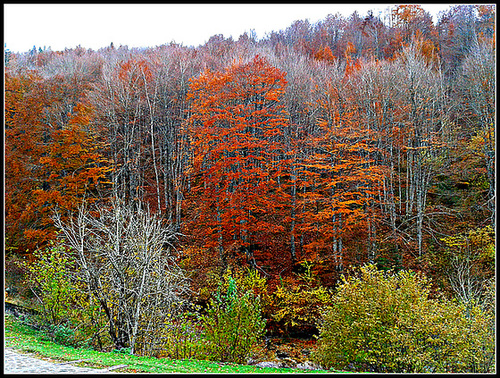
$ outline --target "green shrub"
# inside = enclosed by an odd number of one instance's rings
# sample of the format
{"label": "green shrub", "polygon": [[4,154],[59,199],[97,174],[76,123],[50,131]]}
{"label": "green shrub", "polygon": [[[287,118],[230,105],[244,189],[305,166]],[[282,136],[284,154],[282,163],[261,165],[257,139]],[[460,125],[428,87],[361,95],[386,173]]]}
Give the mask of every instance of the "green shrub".
{"label": "green shrub", "polygon": [[271,296],[272,300],[272,305],[271,318],[275,321],[282,332],[304,332],[309,333],[316,330],[317,320],[320,316],[322,308],[331,303],[332,295],[330,290],[320,285],[312,271],[312,264],[306,261],[301,264],[305,269],[304,274],[299,274],[297,278],[289,277],[281,280],[281,284],[277,286]]}
{"label": "green shrub", "polygon": [[221,289],[221,285],[214,299],[210,299],[206,315],[201,316],[201,320],[203,328],[204,337],[206,344],[206,359],[226,362],[245,363],[251,349],[264,334],[265,321],[262,317],[260,300],[259,296],[255,296],[251,291],[247,291],[242,294],[238,292],[235,280],[230,276],[227,282],[227,289],[224,294]]}
{"label": "green shrub", "polygon": [[278,323],[284,332],[289,332],[293,331],[300,332],[307,332],[316,327],[317,320],[320,315],[321,309],[331,301],[331,293],[324,287],[311,287],[301,284],[288,286],[282,285],[277,287],[272,296],[273,300],[273,306],[275,310],[272,314],[272,319]]}
{"label": "green shrub", "polygon": [[263,311],[270,305],[271,299],[267,289],[267,281],[265,277],[260,274],[257,270],[246,267],[228,267],[221,277],[219,268],[211,270],[208,273],[205,281],[200,289],[196,299],[200,302],[208,302],[210,298],[214,299],[214,295],[218,290],[227,291],[230,280],[233,279],[240,292],[244,292],[251,291],[256,296],[260,297],[261,306]]}
{"label": "green shrub", "polygon": [[69,262],[64,252],[64,247],[53,243],[50,247],[43,251],[34,252],[35,260],[32,264],[26,263],[21,264],[27,271],[26,283],[32,290],[39,301],[40,309],[42,315],[48,323],[58,325],[66,322],[71,316],[78,292],[76,288],[70,280],[69,271]]}
{"label": "green shrub", "polygon": [[78,347],[83,346],[82,341],[78,339],[78,335],[74,328],[69,327],[62,324],[57,325],[50,325],[46,327],[46,331],[50,336],[51,340],[59,344],[67,346]]}
{"label": "green shrub", "polygon": [[201,331],[200,322],[190,313],[185,312],[174,317],[169,317],[164,327],[159,335],[161,339],[157,340],[158,346],[158,351],[157,355],[160,357],[167,357],[173,359],[202,359],[205,353],[204,342],[201,336]]}
{"label": "green shrub", "polygon": [[490,372],[493,368],[495,348],[494,341],[494,331],[490,328],[492,314],[484,312],[480,307],[467,308],[456,301],[429,298],[430,282],[426,277],[410,271],[384,272],[377,270],[374,264],[359,268],[359,274],[344,278],[331,304],[324,313],[320,327],[318,347],[312,358],[323,367],[359,371],[424,373],[429,372]]}
{"label": "green shrub", "polygon": [[77,281],[73,280],[73,274],[76,268],[72,264],[65,248],[61,244],[52,242],[49,247],[42,251],[38,251],[34,253],[35,260],[31,263],[25,262],[19,263],[26,270],[25,284],[31,289],[38,301],[38,308],[40,315],[33,317],[30,321],[47,334],[51,340],[70,346],[96,346],[103,349],[105,342],[102,336],[103,316],[97,304],[89,302],[88,296],[84,295]]}

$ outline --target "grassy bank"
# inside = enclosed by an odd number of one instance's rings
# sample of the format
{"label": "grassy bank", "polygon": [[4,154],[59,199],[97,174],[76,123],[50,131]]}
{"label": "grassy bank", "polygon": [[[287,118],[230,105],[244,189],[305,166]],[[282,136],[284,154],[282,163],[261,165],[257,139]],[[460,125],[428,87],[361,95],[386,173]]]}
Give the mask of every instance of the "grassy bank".
{"label": "grassy bank", "polygon": [[75,365],[88,367],[103,368],[119,365],[127,365],[127,367],[115,371],[117,372],[160,373],[223,373],[228,374],[245,373],[327,373],[324,369],[311,371],[296,369],[259,368],[255,366],[219,363],[215,362],[195,360],[176,360],[136,356],[113,352],[108,353],[85,349],[77,349],[57,344],[53,342],[44,334],[23,324],[12,315],[5,315],[5,347],[10,347],[35,354],[40,357],[60,361],[68,361],[85,360]]}

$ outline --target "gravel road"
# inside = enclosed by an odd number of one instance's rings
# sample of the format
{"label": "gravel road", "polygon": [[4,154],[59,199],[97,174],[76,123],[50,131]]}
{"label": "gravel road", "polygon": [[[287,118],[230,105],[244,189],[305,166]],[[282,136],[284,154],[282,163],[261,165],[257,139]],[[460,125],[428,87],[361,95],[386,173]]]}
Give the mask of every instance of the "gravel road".
{"label": "gravel road", "polygon": [[72,365],[76,362],[65,362],[42,359],[30,354],[21,352],[10,347],[5,347],[4,352],[4,374],[92,374],[115,373],[113,367],[104,369],[79,367]]}

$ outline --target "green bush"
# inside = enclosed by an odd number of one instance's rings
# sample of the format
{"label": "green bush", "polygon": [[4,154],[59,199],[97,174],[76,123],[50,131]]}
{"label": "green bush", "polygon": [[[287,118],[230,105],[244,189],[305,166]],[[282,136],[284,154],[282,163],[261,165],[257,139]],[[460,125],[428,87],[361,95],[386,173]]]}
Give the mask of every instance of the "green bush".
{"label": "green bush", "polygon": [[167,357],[173,359],[202,359],[205,353],[204,342],[201,336],[201,331],[200,322],[190,313],[185,312],[173,317],[169,317],[159,336],[161,340],[157,340],[159,350],[157,354],[160,357]]}
{"label": "green bush", "polygon": [[311,287],[301,284],[287,286],[283,285],[277,287],[272,296],[273,300],[273,306],[275,310],[271,315],[273,320],[277,322],[284,332],[309,332],[316,327],[317,320],[320,315],[321,308],[331,302],[331,292],[326,288],[321,286],[317,287]]}
{"label": "green bush", "polygon": [[206,315],[201,316],[201,320],[204,334],[203,336],[206,343],[206,359],[225,362],[245,363],[251,349],[264,334],[265,322],[261,314],[261,306],[259,296],[255,296],[251,291],[247,291],[242,294],[238,293],[237,287],[234,279],[230,276],[227,283],[227,289],[224,294],[220,289],[225,285],[221,285],[214,299],[212,298],[209,302]]}
{"label": "green bush", "polygon": [[478,306],[471,308],[455,301],[429,298],[430,282],[425,276],[409,271],[403,271],[396,273],[379,271],[373,264],[359,268],[359,274],[344,278],[331,304],[324,312],[320,328],[318,347],[312,358],[323,367],[359,371],[423,373],[436,372],[491,372],[494,368],[495,345],[494,331],[490,326],[493,314],[485,312]]}
{"label": "green bush", "polygon": [[267,290],[268,287],[266,278],[259,273],[256,269],[252,269],[248,267],[228,267],[221,277],[219,268],[213,269],[207,272],[207,276],[200,289],[196,299],[199,302],[203,302],[208,303],[210,298],[214,298],[214,294],[219,290],[227,291],[230,280],[233,279],[240,292],[245,292],[249,291],[253,292],[254,296],[259,296],[263,312],[269,307],[271,300],[270,296]]}
{"label": "green bush", "polygon": [[35,260],[31,263],[25,262],[19,263],[26,270],[25,284],[31,289],[38,301],[39,315],[33,317],[30,321],[35,323],[37,327],[44,331],[51,340],[70,346],[96,346],[102,349],[105,343],[101,330],[103,325],[103,318],[97,305],[89,302],[88,297],[82,294],[82,289],[72,277],[76,268],[72,265],[65,248],[61,244],[52,242],[49,247],[42,251],[38,251],[34,253]]}
{"label": "green bush", "polygon": [[38,251],[34,253],[35,261],[31,263],[22,263],[23,267],[27,270],[26,284],[30,287],[39,301],[40,309],[42,315],[48,323],[58,325],[66,322],[71,316],[78,293],[77,289],[70,280],[69,271],[69,262],[64,252],[64,247],[53,243],[50,247],[43,251]]}
{"label": "green bush", "polygon": [[312,263],[305,261],[300,264],[305,270],[304,274],[299,274],[297,278],[289,277],[281,280],[281,284],[277,286],[271,296],[272,302],[271,318],[276,322],[280,330],[288,334],[292,332],[309,333],[316,330],[317,320],[320,317],[321,309],[330,303],[332,298],[332,294],[330,290],[320,285],[316,277],[312,271]]}
{"label": "green bush", "polygon": [[83,346],[82,341],[78,339],[78,335],[74,328],[69,327],[61,324],[57,325],[51,325],[46,328],[46,332],[51,336],[51,340],[59,344],[67,346],[78,347]]}

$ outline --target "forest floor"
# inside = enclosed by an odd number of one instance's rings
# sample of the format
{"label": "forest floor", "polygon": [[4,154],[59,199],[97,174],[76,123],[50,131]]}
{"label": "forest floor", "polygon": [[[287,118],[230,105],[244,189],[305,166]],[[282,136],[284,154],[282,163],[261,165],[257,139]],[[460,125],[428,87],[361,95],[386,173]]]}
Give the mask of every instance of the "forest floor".
{"label": "forest floor", "polygon": [[[76,348],[60,345],[48,339],[46,335],[25,325],[11,314],[5,314],[5,348],[6,352],[4,358],[5,372],[27,373],[26,369],[40,373],[47,372],[82,372],[86,369],[95,369],[95,373],[114,372],[165,373],[307,373],[327,373],[332,371],[316,369],[306,358],[310,350],[306,340],[285,340],[274,339],[270,340],[272,346],[268,350],[269,361],[254,362],[248,365],[243,365],[194,360],[173,360],[165,358],[143,357],[113,352],[100,352],[88,349]],[[33,358],[44,361],[33,365]],[[56,365],[47,365],[49,362]],[[272,354],[276,357],[272,360]]]}

